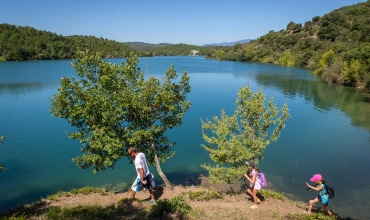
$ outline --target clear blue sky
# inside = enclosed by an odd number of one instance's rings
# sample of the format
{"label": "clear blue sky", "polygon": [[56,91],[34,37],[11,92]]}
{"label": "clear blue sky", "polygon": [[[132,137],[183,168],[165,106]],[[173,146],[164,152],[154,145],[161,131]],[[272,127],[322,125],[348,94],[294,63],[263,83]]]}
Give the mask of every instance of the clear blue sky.
{"label": "clear blue sky", "polygon": [[302,23],[309,21],[315,16],[321,16],[341,7],[356,4],[366,0],[104,0],[0,0],[0,23],[33,27],[40,30],[50,31],[64,36],[73,35],[84,35],[101,37],[122,42],[131,42],[136,41],[150,43],[182,43],[200,45],[211,43],[230,42],[246,39],[255,39],[267,33],[271,30],[278,31],[285,28],[289,22]]}

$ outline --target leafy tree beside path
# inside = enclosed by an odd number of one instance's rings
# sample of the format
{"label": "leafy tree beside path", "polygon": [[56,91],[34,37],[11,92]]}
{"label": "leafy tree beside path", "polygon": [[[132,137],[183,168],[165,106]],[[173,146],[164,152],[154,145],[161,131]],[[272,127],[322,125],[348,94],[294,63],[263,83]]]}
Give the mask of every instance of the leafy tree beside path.
{"label": "leafy tree beside path", "polygon": [[[215,166],[207,165],[202,165],[209,173],[210,182],[223,183],[234,183],[242,179],[245,172],[245,161],[249,160],[253,160],[257,163],[263,156],[264,151],[271,141],[277,141],[280,135],[281,131],[285,126],[285,122],[290,116],[288,107],[285,102],[280,111],[271,97],[265,107],[266,96],[263,94],[261,89],[255,94],[249,86],[239,89],[238,96],[236,100],[236,110],[234,114],[229,117],[222,109],[220,118],[216,116],[211,120],[202,121],[202,128],[203,138],[207,144],[201,146],[209,152],[210,157],[216,164]],[[269,135],[269,131],[273,132]]]}
{"label": "leafy tree beside path", "polygon": [[190,107],[190,101],[186,101],[186,94],[190,92],[189,79],[185,70],[178,83],[171,82],[178,76],[173,66],[168,69],[165,76],[161,80],[151,77],[144,81],[144,75],[137,66],[139,61],[137,56],[132,53],[127,58],[126,65],[123,61],[118,65],[101,60],[99,55],[86,52],[78,51],[70,64],[77,72],[79,78],[62,78],[59,93],[52,97],[50,110],[53,116],[67,119],[71,125],[77,128],[76,132],[68,133],[69,138],[79,139],[82,145],[81,151],[84,155],[71,159],[79,166],[85,168],[93,166],[95,172],[109,168],[113,169],[117,160],[124,156],[133,161],[127,152],[128,147],[134,145],[140,151],[146,154],[149,164],[156,166],[157,170],[167,187],[171,188],[171,184],[162,171],[159,163],[175,155],[171,147],[175,145],[164,134],[166,130],[182,124],[182,118],[184,114]]}

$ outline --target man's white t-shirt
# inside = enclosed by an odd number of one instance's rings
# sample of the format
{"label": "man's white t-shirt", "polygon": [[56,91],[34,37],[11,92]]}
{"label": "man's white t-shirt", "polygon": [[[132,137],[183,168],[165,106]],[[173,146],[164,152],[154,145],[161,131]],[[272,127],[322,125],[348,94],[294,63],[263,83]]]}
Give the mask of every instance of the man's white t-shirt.
{"label": "man's white t-shirt", "polygon": [[137,173],[137,178],[141,178],[140,175],[139,169],[137,168],[142,168],[144,172],[144,178],[150,173],[148,167],[145,154],[144,154],[140,152],[139,152],[137,156],[136,155],[135,160],[134,162]]}

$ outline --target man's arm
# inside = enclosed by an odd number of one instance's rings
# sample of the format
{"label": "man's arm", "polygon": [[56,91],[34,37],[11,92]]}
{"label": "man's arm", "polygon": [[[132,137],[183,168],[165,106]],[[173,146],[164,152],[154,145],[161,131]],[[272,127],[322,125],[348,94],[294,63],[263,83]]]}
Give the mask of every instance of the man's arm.
{"label": "man's arm", "polygon": [[140,179],[142,183],[144,180],[144,172],[143,168],[138,168],[140,175]]}

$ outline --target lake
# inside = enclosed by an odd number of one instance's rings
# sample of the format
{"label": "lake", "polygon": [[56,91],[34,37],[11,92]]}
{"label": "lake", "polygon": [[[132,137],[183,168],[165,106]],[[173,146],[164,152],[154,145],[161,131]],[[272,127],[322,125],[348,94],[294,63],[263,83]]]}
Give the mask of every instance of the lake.
{"label": "lake", "polygon": [[[177,142],[173,149],[177,152],[174,157],[162,164],[162,170],[171,182],[177,184],[196,184],[198,175],[209,175],[200,165],[211,163],[210,157],[200,145],[204,143],[201,133],[201,119],[220,116],[221,109],[225,109],[226,113],[232,114],[235,109],[235,100],[240,87],[249,84],[254,92],[261,88],[268,98],[273,96],[280,109],[284,102],[288,104],[291,116],[286,122],[286,126],[277,142],[270,143],[265,152],[264,159],[260,163],[260,170],[265,173],[270,187],[278,192],[282,192],[289,198],[306,202],[316,196],[316,192],[311,191],[307,192],[305,183],[316,173],[323,174],[326,183],[335,189],[335,198],[331,200],[329,208],[343,216],[350,216],[357,219],[365,219],[370,216],[370,174],[369,170],[370,146],[370,95],[352,88],[325,83],[307,70],[268,64],[210,60],[197,56],[190,57],[161,57],[141,58],[140,67],[146,76],[162,77],[172,63],[180,76],[186,68],[190,77],[191,92],[187,97],[192,103],[190,110],[184,115],[183,125],[168,131],[169,140]],[[34,201],[63,190],[88,186],[110,186],[115,190],[122,190],[131,185],[136,173],[134,167],[127,158],[121,158],[113,170],[108,169],[93,175],[92,169],[84,170],[79,168],[70,159],[81,155],[79,141],[68,139],[66,132],[75,130],[66,120],[51,116],[49,109],[51,104],[50,97],[57,93],[61,77],[70,77],[78,74],[68,64],[69,60],[52,60],[46,61],[0,62],[0,136],[5,135],[4,144],[0,146],[0,163],[6,164],[6,170],[0,173],[0,211],[5,211],[9,208]],[[157,184],[162,184],[154,167],[150,167],[156,178]],[[119,63],[124,59],[105,59],[110,62]]]}

